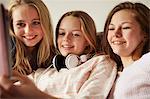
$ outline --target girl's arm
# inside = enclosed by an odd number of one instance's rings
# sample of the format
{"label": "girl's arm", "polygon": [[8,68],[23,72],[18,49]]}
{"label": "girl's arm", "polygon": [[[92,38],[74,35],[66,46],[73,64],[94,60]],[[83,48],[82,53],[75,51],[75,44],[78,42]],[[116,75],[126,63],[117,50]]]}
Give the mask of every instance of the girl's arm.
{"label": "girl's arm", "polygon": [[20,84],[14,85],[13,81],[9,80],[8,77],[4,76],[0,76],[0,87],[1,97],[8,98],[23,98],[21,97],[29,98],[33,98],[33,99],[37,98],[42,99],[40,98],[44,99],[48,99],[48,98],[52,99],[56,99],[56,98],[49,95],[45,93],[40,91],[32,82],[32,81],[27,78],[26,76],[18,75],[19,76],[14,76],[13,80],[17,80],[16,79],[20,81]]}
{"label": "girl's arm", "polygon": [[92,70],[90,75],[86,82],[83,84],[79,91],[79,96],[88,98],[92,99],[90,98],[106,99],[113,84],[116,77],[117,70],[116,65],[108,56],[98,56],[97,63],[94,67],[93,65],[93,70]]}

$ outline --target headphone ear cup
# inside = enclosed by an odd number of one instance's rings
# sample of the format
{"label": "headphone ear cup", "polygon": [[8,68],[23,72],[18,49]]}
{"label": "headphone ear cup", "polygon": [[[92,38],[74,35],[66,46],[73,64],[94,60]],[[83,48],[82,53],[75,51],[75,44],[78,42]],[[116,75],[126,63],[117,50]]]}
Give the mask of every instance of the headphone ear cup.
{"label": "headphone ear cup", "polygon": [[68,69],[78,66],[80,64],[81,64],[80,58],[76,55],[72,54],[70,54],[66,57],[65,62],[66,66]]}
{"label": "headphone ear cup", "polygon": [[81,62],[83,63],[87,61],[88,60],[88,56],[86,55],[81,55],[80,58]]}
{"label": "headphone ear cup", "polygon": [[69,69],[77,66],[84,62],[86,62],[88,58],[87,55],[82,55],[79,57],[78,55],[70,54],[65,58],[64,56],[60,55],[55,55],[52,61],[52,63],[55,69],[59,72],[60,69],[63,68],[68,68]]}
{"label": "headphone ear cup", "polygon": [[57,55],[55,56],[54,57],[52,62],[54,67],[55,68],[57,69],[58,72],[61,68],[66,68],[65,63],[65,57],[61,55]]}

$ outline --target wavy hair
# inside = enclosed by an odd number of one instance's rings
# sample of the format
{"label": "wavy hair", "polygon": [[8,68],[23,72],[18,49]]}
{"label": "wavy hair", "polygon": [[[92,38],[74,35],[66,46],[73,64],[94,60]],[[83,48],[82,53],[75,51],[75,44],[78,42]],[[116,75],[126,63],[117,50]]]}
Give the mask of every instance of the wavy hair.
{"label": "wavy hair", "polygon": [[16,44],[15,65],[14,63],[13,69],[18,71],[23,74],[28,74],[32,72],[32,66],[30,65],[28,56],[24,54],[27,54],[26,48],[22,42],[15,36],[12,23],[13,21],[12,14],[15,9],[18,9],[15,7],[23,5],[28,5],[33,7],[36,8],[37,11],[40,18],[41,26],[44,33],[43,39],[41,41],[38,48],[36,55],[36,60],[38,67],[45,67],[47,63],[47,60],[51,60],[54,55],[54,51],[53,34],[53,28],[51,22],[51,18],[48,10],[45,4],[40,0],[11,0],[9,5],[9,9],[10,27],[10,35],[11,35],[15,38]]}
{"label": "wavy hair", "polygon": [[121,70],[123,69],[122,63],[120,57],[114,53],[108,42],[107,38],[108,32],[108,28],[112,18],[115,13],[121,10],[125,10],[125,9],[129,10],[133,12],[135,16],[134,17],[135,19],[139,24],[143,32],[146,33],[146,37],[145,40],[146,40],[143,46],[143,49],[141,53],[142,54],[141,56],[146,53],[150,51],[149,48],[150,50],[150,9],[148,7],[141,3],[124,2],[121,3],[114,7],[108,15],[104,28],[104,34],[102,42],[102,49],[106,54],[110,55],[111,58],[115,61],[116,61],[117,65],[118,65],[118,69]]}
{"label": "wavy hair", "polygon": [[55,43],[58,50],[57,41],[59,30],[59,29],[61,22],[64,18],[68,16],[72,16],[80,19],[81,25],[83,27],[81,27],[84,34],[83,34],[88,42],[89,44],[89,45],[84,52],[84,54],[94,54],[96,51],[96,27],[94,21],[86,12],[82,11],[70,11],[68,12],[63,15],[62,16],[59,20],[56,26],[55,37],[56,35]]}

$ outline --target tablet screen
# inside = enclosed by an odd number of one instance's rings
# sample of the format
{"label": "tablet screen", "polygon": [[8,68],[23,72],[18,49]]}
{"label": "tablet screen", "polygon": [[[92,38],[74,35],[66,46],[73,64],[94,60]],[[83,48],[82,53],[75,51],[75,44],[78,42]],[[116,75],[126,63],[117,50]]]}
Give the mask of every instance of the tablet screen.
{"label": "tablet screen", "polygon": [[8,45],[8,27],[7,20],[8,22],[7,18],[7,15],[5,14],[7,14],[5,9],[3,5],[4,4],[0,4],[0,75],[3,75],[10,76],[9,60]]}

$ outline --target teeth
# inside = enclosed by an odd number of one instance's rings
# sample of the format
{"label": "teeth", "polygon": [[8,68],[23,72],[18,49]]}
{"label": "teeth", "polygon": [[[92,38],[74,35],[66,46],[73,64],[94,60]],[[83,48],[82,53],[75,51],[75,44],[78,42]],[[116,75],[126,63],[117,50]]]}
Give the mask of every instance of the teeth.
{"label": "teeth", "polygon": [[69,46],[63,45],[64,48],[71,48],[73,46]]}
{"label": "teeth", "polygon": [[123,44],[125,42],[114,41],[113,44]]}
{"label": "teeth", "polygon": [[62,47],[68,48],[71,46],[64,46]]}
{"label": "teeth", "polygon": [[25,36],[26,39],[32,39],[36,36]]}

